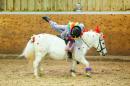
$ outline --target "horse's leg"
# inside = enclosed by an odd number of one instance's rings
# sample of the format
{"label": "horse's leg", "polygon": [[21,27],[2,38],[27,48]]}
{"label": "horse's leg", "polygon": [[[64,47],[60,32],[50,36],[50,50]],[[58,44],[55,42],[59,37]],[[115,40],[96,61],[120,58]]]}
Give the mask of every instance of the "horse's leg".
{"label": "horse's leg", "polygon": [[77,72],[75,71],[77,62],[76,60],[72,60],[72,66],[70,72],[71,70],[71,74],[74,78],[76,75],[75,73]]}
{"label": "horse's leg", "polygon": [[46,54],[45,52],[44,54],[39,52],[37,54],[36,52],[34,63],[33,61],[34,74],[37,78],[40,76],[38,75],[40,63],[42,59]]}
{"label": "horse's leg", "polygon": [[91,71],[92,70],[90,66],[89,67],[89,62],[84,58],[86,57],[82,57],[80,60],[80,62],[86,66],[85,71],[86,71],[86,75],[89,77],[90,77]]}

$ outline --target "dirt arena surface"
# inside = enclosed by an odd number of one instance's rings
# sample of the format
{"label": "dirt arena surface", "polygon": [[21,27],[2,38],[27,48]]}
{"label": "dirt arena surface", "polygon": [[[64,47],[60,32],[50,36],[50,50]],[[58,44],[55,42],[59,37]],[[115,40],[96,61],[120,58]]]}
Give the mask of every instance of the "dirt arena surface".
{"label": "dirt arena surface", "polygon": [[70,62],[66,62],[65,60],[60,61],[48,59],[43,61],[42,64],[41,64],[44,70],[44,71],[41,72],[41,78],[39,79],[34,78],[34,77],[31,70],[29,68],[28,70],[27,61],[24,59],[0,59],[0,86],[130,86],[130,62],[126,60],[127,61],[115,60],[108,60],[110,61],[104,60],[91,60],[89,61],[93,69],[92,74],[92,78],[85,77],[84,72],[84,65],[80,64],[77,67],[77,77],[71,77],[70,74],[69,69],[70,71]]}

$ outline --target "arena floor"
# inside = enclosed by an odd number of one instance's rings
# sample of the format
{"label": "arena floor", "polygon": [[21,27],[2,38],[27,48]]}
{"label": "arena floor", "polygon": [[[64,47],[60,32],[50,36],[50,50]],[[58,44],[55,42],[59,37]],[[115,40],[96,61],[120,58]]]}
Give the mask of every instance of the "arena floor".
{"label": "arena floor", "polygon": [[48,59],[43,61],[42,64],[41,64],[44,70],[44,71],[41,72],[41,78],[37,79],[33,76],[32,72],[27,65],[27,61],[24,59],[0,59],[0,86],[130,86],[130,60],[91,60],[89,61],[93,69],[91,78],[86,77],[84,74],[84,65],[80,64],[77,67],[77,77],[71,77],[70,74],[69,69],[70,71],[70,62],[66,62],[65,60],[61,61],[59,61]]}

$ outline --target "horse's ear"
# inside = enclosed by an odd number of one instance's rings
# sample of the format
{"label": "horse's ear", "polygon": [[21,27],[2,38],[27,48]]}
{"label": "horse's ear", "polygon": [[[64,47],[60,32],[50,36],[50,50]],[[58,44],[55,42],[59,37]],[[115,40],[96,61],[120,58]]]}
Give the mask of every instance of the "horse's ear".
{"label": "horse's ear", "polygon": [[102,36],[105,40],[106,36],[105,35]]}
{"label": "horse's ear", "polygon": [[98,25],[97,27],[96,25],[95,31],[96,33],[100,33],[101,32]]}
{"label": "horse's ear", "polygon": [[101,31],[100,35],[101,33],[102,38],[106,38],[106,37]]}

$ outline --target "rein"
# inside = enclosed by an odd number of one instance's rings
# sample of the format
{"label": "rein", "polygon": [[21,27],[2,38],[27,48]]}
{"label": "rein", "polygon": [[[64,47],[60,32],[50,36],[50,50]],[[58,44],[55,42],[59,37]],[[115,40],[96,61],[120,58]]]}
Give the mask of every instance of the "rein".
{"label": "rein", "polygon": [[81,38],[81,39],[87,46],[88,47],[90,48],[90,46],[86,43],[82,37]]}

